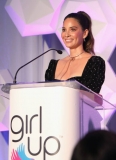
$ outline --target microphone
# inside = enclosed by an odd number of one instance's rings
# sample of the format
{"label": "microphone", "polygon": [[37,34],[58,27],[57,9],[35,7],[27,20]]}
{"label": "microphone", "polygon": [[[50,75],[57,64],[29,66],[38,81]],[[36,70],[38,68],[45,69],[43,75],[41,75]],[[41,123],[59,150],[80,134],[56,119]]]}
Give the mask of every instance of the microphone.
{"label": "microphone", "polygon": [[52,50],[54,50],[58,52],[56,53],[62,54],[62,51],[60,50],[54,49],[50,49],[46,51],[40,55],[30,61],[23,65],[17,70],[13,80],[13,83],[8,83],[3,85],[1,89],[3,92],[8,93],[9,93],[11,86],[12,85],[16,84],[16,78],[18,73],[20,69],[24,67],[38,58],[42,56],[48,52]]}
{"label": "microphone", "polygon": [[17,74],[18,73],[20,69],[24,67],[38,58],[42,56],[48,52],[52,50],[54,50],[58,52],[56,53],[62,54],[62,51],[60,50],[54,49],[50,49],[48,50],[35,58],[25,64],[19,68],[16,72],[13,82],[13,84],[16,84],[16,80]]}

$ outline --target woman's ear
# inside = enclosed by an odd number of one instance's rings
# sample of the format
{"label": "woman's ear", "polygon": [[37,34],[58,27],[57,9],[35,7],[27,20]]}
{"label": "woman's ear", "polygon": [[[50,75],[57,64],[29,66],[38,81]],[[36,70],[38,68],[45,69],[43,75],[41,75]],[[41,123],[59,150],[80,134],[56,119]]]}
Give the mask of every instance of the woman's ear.
{"label": "woman's ear", "polygon": [[84,39],[88,36],[89,30],[87,29],[85,29],[83,35],[83,39]]}

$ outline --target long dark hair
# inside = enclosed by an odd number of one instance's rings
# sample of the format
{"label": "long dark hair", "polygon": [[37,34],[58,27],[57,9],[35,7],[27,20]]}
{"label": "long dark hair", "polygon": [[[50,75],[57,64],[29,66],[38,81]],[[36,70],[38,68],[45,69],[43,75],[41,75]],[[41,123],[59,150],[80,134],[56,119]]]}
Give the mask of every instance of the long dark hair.
{"label": "long dark hair", "polygon": [[88,35],[83,42],[83,47],[85,51],[91,53],[95,54],[94,51],[94,37],[93,36],[91,27],[92,25],[91,19],[89,15],[83,11],[80,11],[76,13],[71,13],[67,15],[64,19],[64,20],[68,18],[75,18],[80,24],[83,30],[88,29],[89,32]]}

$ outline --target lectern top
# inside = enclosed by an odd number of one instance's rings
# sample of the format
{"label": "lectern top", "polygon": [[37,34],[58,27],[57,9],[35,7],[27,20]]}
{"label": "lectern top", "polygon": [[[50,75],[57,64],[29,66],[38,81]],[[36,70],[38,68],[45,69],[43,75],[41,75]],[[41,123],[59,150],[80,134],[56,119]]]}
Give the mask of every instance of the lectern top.
{"label": "lectern top", "polygon": [[90,105],[96,109],[115,109],[115,106],[110,103],[104,99],[103,98],[102,96],[92,91],[80,83],[74,80],[70,80],[72,81],[64,81],[44,82],[32,83],[28,83],[16,84],[11,86],[11,90],[13,89],[32,88],[49,87],[67,87],[75,90],[78,91],[80,98],[87,103],[92,104]]}

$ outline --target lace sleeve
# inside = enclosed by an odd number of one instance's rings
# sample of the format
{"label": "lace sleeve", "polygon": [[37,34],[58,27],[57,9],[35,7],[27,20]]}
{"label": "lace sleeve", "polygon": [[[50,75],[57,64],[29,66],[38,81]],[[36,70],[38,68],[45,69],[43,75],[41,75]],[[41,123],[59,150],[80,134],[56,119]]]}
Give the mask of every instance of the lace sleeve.
{"label": "lace sleeve", "polygon": [[102,58],[98,56],[94,56],[91,61],[86,68],[86,74],[84,74],[83,80],[83,84],[87,87],[93,91],[97,93],[99,93],[103,83],[105,79],[105,62]]}

